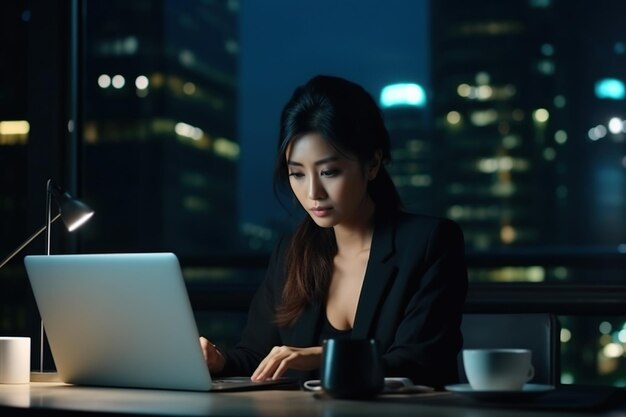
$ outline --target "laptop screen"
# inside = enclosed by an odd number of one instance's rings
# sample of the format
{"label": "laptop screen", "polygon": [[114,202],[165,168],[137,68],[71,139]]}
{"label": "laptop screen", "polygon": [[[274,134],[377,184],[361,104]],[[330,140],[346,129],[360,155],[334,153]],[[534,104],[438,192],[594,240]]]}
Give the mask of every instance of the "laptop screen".
{"label": "laptop screen", "polygon": [[133,254],[106,254],[27,256],[24,262],[44,325],[60,379],[72,384],[192,390],[210,390],[211,378],[203,358],[199,342],[199,336],[178,260],[173,253],[137,253]]}

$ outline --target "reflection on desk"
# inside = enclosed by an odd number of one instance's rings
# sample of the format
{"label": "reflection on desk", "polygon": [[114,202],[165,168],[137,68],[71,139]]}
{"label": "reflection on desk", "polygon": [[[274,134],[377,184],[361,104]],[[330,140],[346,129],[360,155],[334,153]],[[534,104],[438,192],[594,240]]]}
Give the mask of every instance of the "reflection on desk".
{"label": "reflection on desk", "polygon": [[584,413],[560,412],[542,410],[516,409],[515,405],[503,408],[495,408],[488,405],[458,403],[456,393],[440,392],[421,394],[385,396],[373,401],[356,401],[325,399],[316,399],[312,393],[303,391],[283,391],[277,390],[229,393],[213,393],[90,387],[73,386],[60,383],[32,383],[23,385],[0,385],[0,415],[22,416],[35,415],[67,415],[74,416],[89,415],[97,411],[100,416],[112,415],[193,416],[300,416],[304,417],[379,416],[477,417],[568,416],[572,415],[617,417],[626,415],[624,411]]}

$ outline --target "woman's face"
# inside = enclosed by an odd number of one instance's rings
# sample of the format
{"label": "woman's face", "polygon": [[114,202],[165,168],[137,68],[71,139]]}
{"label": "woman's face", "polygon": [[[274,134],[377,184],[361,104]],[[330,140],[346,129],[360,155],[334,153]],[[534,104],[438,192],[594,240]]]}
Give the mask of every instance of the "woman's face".
{"label": "woman's face", "polygon": [[316,133],[309,133],[291,142],[287,148],[286,155],[290,186],[299,202],[318,226],[327,228],[339,225],[349,226],[360,224],[371,211],[366,209],[373,208],[373,203],[367,191],[368,179],[377,174],[377,168],[369,170],[365,169],[357,159],[349,159],[337,151],[320,135]]}

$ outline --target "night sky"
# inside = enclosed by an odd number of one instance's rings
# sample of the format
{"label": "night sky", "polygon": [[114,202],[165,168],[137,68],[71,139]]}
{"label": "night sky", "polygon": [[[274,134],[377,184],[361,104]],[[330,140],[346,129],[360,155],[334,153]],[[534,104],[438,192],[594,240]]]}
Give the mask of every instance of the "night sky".
{"label": "night sky", "polygon": [[283,217],[284,212],[273,196],[271,181],[277,140],[280,111],[296,87],[318,73],[344,77],[361,84],[377,99],[383,86],[397,82],[416,82],[428,89],[427,0],[318,0],[311,2],[285,0],[241,1],[238,131],[241,148],[239,199],[241,221],[267,225],[269,218]]}

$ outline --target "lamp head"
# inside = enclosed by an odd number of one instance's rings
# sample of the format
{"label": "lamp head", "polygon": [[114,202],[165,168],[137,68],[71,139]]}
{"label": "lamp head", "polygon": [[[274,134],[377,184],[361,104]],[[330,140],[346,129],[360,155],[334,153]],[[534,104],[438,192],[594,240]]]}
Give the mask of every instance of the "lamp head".
{"label": "lamp head", "polygon": [[81,201],[72,197],[69,193],[65,192],[57,185],[51,181],[49,190],[58,205],[62,220],[70,232],[75,230],[81,226],[93,216],[94,212],[93,210]]}

